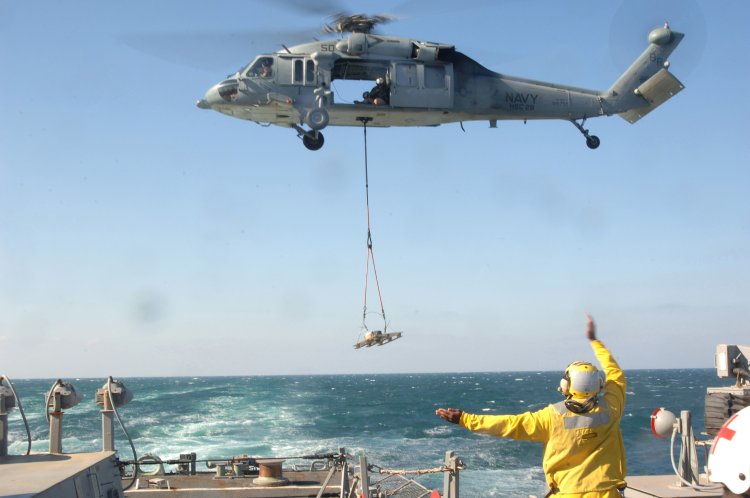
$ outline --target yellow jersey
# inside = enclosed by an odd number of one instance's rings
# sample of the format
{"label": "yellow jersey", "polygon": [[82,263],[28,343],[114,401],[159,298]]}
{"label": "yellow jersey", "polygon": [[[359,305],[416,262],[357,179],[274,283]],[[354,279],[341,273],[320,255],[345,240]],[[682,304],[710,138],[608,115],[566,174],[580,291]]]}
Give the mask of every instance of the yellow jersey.
{"label": "yellow jersey", "polygon": [[595,407],[587,413],[579,414],[568,411],[563,401],[534,412],[528,412],[518,415],[479,415],[463,413],[458,424],[472,431],[520,440],[536,441],[544,444],[543,470],[550,489],[557,490],[556,496],[567,496],[581,498],[613,498],[621,496],[618,490],[625,487],[626,459],[620,426],[626,395],[626,376],[601,341],[595,340],[590,343],[604,372],[606,380],[604,391]]}

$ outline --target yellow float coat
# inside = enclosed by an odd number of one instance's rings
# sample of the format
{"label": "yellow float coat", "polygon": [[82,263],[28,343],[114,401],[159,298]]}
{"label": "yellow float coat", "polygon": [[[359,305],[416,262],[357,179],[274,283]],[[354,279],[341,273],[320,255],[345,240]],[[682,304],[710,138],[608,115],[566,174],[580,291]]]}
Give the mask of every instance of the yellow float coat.
{"label": "yellow float coat", "polygon": [[620,421],[625,403],[626,381],[624,374],[610,353],[599,340],[591,341],[592,347],[605,375],[606,380],[604,392],[595,408],[584,414],[576,414],[567,410],[562,401],[535,412],[528,412],[518,415],[479,415],[463,413],[458,423],[472,431],[520,440],[536,441],[544,444],[543,467],[547,482],[551,489],[558,489],[556,497],[567,496],[581,498],[610,498],[621,497],[617,488],[625,488],[626,458],[620,428]]}

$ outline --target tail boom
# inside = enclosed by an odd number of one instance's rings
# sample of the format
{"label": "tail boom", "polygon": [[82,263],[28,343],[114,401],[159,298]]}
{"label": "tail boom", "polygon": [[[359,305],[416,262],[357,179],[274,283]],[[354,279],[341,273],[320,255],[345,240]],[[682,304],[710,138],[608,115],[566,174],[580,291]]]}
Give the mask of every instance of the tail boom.
{"label": "tail boom", "polygon": [[648,38],[649,45],[646,49],[616,81],[609,90],[601,96],[606,107],[607,114],[618,114],[632,124],[637,121],[683,89],[684,85],[668,71],[669,63],[667,59],[684,37],[683,33],[672,31],[666,23],[665,26],[651,31]]}

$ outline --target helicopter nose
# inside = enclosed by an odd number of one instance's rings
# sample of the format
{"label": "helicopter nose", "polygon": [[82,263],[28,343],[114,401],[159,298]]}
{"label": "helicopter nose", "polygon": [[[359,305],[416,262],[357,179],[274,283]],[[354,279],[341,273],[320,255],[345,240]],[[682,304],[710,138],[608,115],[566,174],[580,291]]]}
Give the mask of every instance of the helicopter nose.
{"label": "helicopter nose", "polygon": [[203,109],[211,109],[215,105],[222,103],[223,100],[219,92],[219,88],[221,84],[217,84],[208,89],[205,94],[203,99],[198,100],[196,103],[196,107]]}
{"label": "helicopter nose", "polygon": [[240,95],[239,89],[240,85],[238,80],[233,78],[225,80],[211,87],[206,93],[203,99],[198,101],[196,104],[201,109],[217,108],[217,106],[224,106],[233,103]]}

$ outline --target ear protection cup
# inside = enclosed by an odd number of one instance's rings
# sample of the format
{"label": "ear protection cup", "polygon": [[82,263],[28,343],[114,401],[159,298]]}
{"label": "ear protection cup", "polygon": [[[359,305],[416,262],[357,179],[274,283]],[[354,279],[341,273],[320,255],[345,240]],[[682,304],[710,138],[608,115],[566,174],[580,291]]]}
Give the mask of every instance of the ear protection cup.
{"label": "ear protection cup", "polygon": [[558,391],[567,397],[569,393],[570,382],[566,371],[566,375],[560,380]]}
{"label": "ear protection cup", "polygon": [[571,363],[566,368],[562,377],[559,384],[558,390],[563,396],[568,397],[570,394],[570,381],[569,368],[575,363]]}

